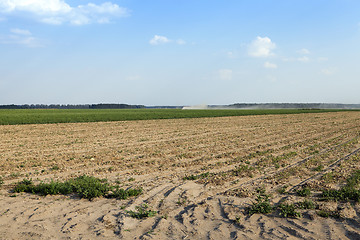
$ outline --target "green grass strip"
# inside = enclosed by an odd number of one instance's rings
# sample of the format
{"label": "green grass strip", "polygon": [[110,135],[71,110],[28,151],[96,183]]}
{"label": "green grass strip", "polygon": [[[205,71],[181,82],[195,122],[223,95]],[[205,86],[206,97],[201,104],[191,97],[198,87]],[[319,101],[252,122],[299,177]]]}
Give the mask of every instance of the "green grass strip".
{"label": "green grass strip", "polygon": [[11,109],[9,110],[0,110],[0,125],[34,124],[63,123],[92,122],[119,121],[165,119],[192,118],[215,117],[238,116],[257,115],[280,114],[320,113],[327,112],[333,112],[344,111],[346,110],[326,109],[270,109],[266,110],[262,109],[248,110],[239,109],[223,110],[216,110],[212,109],[204,110],[192,110],[170,109],[65,109]]}

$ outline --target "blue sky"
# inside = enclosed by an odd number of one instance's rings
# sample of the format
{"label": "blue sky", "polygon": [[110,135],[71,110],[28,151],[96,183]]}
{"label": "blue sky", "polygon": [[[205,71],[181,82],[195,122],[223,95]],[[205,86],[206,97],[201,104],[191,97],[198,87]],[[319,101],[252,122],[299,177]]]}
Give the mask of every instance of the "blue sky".
{"label": "blue sky", "polygon": [[360,53],[360,0],[201,0],[146,0],[95,1],[81,0],[77,1],[61,0],[0,0],[0,104],[49,104],[118,103],[153,105],[229,104],[240,102],[302,102],[359,103],[360,75],[359,59]]}

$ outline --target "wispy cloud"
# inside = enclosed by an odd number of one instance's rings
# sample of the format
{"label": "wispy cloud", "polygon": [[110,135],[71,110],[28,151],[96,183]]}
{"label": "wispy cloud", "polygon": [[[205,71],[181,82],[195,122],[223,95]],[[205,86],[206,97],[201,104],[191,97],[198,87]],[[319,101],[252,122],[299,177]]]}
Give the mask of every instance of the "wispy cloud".
{"label": "wispy cloud", "polygon": [[222,69],[218,70],[218,77],[222,80],[232,80],[233,76],[233,71],[230,69]]}
{"label": "wispy cloud", "polygon": [[182,39],[178,39],[177,41],[176,39],[176,43],[180,45],[185,45],[186,43],[187,42]]}
{"label": "wispy cloud", "polygon": [[129,15],[129,11],[125,8],[119,6],[110,2],[106,2],[98,5],[97,4],[89,3],[85,5],[80,5],[73,7],[62,0],[38,0],[34,1],[24,0],[0,0],[0,12],[6,15],[21,15],[21,13],[29,14],[38,21],[49,24],[59,25],[65,23],[69,23],[73,25],[82,25],[94,23],[106,23],[110,22],[110,19],[114,17],[124,17]]}
{"label": "wispy cloud", "polygon": [[28,47],[34,48],[39,47],[43,47],[43,45],[40,40],[33,36],[31,32],[27,30],[21,29],[15,28],[17,29],[12,29],[10,30],[11,34],[0,36],[0,44],[11,44],[22,45]]}
{"label": "wispy cloud", "polygon": [[227,57],[232,59],[236,58],[236,54],[232,51],[229,51],[226,53]]}
{"label": "wispy cloud", "polygon": [[277,69],[278,66],[276,64],[268,62],[265,62],[264,65],[265,68],[270,69]]}
{"label": "wispy cloud", "polygon": [[164,44],[172,42],[174,42],[179,45],[185,45],[186,43],[186,41],[182,39],[172,40],[165,36],[158,35],[154,35],[154,37],[150,39],[149,43],[152,45],[157,45]]}
{"label": "wispy cloud", "polygon": [[325,75],[330,76],[335,74],[336,73],[336,69],[334,68],[325,68],[327,69],[322,69],[321,72],[324,76]]}
{"label": "wispy cloud", "polygon": [[166,43],[170,42],[170,41],[167,37],[158,35],[156,35],[148,42],[152,45],[157,45]]}
{"label": "wispy cloud", "polygon": [[303,57],[296,57],[298,58],[293,57],[289,58],[282,58],[282,61],[287,62],[304,62],[302,63],[309,62],[311,59],[310,58],[306,56],[301,56]]}
{"label": "wispy cloud", "polygon": [[297,51],[299,54],[306,55],[310,54],[310,51],[308,49],[304,48],[301,49]]}
{"label": "wispy cloud", "polygon": [[311,60],[306,56],[302,56],[304,57],[297,58],[298,61],[303,62],[308,62]]}
{"label": "wispy cloud", "polygon": [[11,29],[10,31],[15,34],[21,35],[25,35],[27,36],[31,35],[31,32],[28,30],[21,29],[15,28],[17,29]]}
{"label": "wispy cloud", "polygon": [[248,54],[253,57],[269,57],[274,55],[275,54],[271,51],[274,50],[276,48],[276,44],[272,42],[272,41],[270,38],[266,37],[262,37],[258,36],[255,40],[253,40],[249,46],[248,50]]}
{"label": "wispy cloud", "polygon": [[324,57],[320,57],[317,59],[319,62],[323,62],[328,61],[328,58]]}

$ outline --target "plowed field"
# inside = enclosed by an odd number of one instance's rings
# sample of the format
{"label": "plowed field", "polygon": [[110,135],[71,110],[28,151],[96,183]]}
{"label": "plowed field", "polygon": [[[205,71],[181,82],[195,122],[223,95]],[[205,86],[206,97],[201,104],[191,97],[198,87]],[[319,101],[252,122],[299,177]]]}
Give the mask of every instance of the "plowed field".
{"label": "plowed field", "polygon": [[[94,239],[131,239],[136,238],[153,239],[282,239],[290,237],[297,239],[353,239],[360,238],[359,204],[352,202],[331,202],[318,200],[318,194],[325,189],[339,188],[355,170],[360,169],[360,142],[360,112],[339,112],[287,115],[275,115],[141,121],[0,126],[0,174],[4,180],[0,197],[0,239]],[[124,187],[141,187],[144,191],[139,197],[123,200],[99,198],[90,201],[71,196],[41,196],[24,193],[14,195],[11,190],[15,183],[25,178],[31,178],[34,182],[69,179],[84,174],[107,179],[111,182],[118,182]],[[311,190],[310,199],[317,203],[317,209],[301,210],[302,218],[282,218],[276,210],[269,214],[248,214],[246,209],[253,204],[259,188],[265,189],[274,205],[284,202],[295,203],[303,200],[294,192],[307,185]],[[130,217],[128,211],[146,202],[151,209],[157,211],[156,216],[138,220]],[[322,210],[338,213],[339,218],[322,218],[317,213]]]}

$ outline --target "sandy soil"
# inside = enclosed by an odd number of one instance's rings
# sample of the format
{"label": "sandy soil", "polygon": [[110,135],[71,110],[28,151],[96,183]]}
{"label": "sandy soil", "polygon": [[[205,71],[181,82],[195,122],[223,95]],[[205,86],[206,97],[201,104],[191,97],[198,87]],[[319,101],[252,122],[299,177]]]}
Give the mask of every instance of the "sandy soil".
{"label": "sandy soil", "polygon": [[[360,168],[359,160],[360,112],[342,112],[334,113],[233,117],[94,123],[0,126],[0,173],[5,183],[0,189],[0,239],[360,239],[360,205],[352,202],[320,202],[317,197],[322,189],[339,187],[353,171]],[[110,183],[120,182],[122,187],[143,187],[143,195],[126,200],[99,198],[90,201],[73,196],[41,196],[24,193],[14,195],[11,191],[15,183],[25,178],[32,178],[35,182],[55,180],[65,180],[85,174],[108,179]],[[304,185],[311,187],[312,195],[308,198],[319,204],[316,210],[300,210],[303,218],[282,218],[277,210],[269,214],[249,215],[246,210],[256,199],[256,189],[263,187],[271,196],[271,203],[275,205],[284,202],[294,203],[305,199],[296,195],[294,191]],[[157,212],[156,216],[139,220],[129,216],[128,211],[144,203]],[[323,218],[316,213],[321,210],[337,212],[340,218]],[[183,180],[187,176],[198,176],[204,174],[196,180]],[[281,187],[287,188],[288,194],[279,194]]]}

